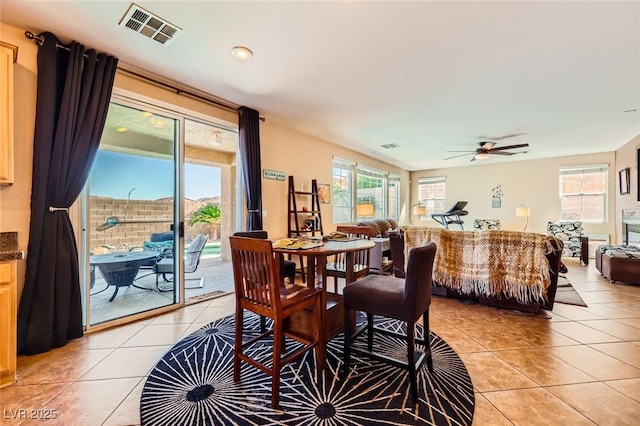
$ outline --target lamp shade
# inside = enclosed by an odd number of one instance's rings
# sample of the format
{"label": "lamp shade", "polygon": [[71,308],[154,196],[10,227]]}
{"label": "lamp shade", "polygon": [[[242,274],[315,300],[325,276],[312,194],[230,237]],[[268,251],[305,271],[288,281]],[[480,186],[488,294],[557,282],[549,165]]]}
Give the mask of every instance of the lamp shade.
{"label": "lamp shade", "polygon": [[415,215],[425,215],[426,213],[426,207],[418,204],[417,204],[412,207],[412,214]]}
{"label": "lamp shade", "polygon": [[529,208],[525,206],[519,206],[521,207],[517,207],[515,213],[517,217],[530,217],[530,208]]}
{"label": "lamp shade", "polygon": [[374,214],[374,205],[372,204],[357,204],[356,211],[357,216],[373,216]]}

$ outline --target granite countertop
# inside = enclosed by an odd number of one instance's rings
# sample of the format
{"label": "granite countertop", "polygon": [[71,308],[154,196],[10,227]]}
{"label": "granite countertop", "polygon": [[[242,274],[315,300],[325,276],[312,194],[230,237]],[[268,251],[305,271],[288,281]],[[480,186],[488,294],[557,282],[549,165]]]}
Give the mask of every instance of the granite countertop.
{"label": "granite countertop", "polygon": [[6,261],[24,259],[24,251],[19,249],[18,245],[17,236],[17,232],[0,232],[0,261]]}

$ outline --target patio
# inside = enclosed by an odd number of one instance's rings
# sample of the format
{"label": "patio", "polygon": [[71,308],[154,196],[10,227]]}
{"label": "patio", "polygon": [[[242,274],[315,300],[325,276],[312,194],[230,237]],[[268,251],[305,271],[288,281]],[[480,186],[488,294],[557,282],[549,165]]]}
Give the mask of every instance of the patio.
{"label": "patio", "polygon": [[[113,301],[109,302],[115,288],[111,286],[104,291],[107,285],[98,268],[96,268],[95,284],[91,292],[91,324],[95,325],[110,320],[168,305],[173,302],[173,291],[161,292],[155,286],[155,274],[149,269],[140,269],[134,282],[139,288],[133,286],[121,287]],[[197,269],[194,273],[185,274],[185,278],[204,278],[204,284],[202,288],[185,289],[186,304],[194,303],[210,297],[216,297],[233,291],[233,278],[231,261],[222,260],[221,255],[207,255],[203,254]],[[160,284],[162,288],[171,286],[160,278]]]}

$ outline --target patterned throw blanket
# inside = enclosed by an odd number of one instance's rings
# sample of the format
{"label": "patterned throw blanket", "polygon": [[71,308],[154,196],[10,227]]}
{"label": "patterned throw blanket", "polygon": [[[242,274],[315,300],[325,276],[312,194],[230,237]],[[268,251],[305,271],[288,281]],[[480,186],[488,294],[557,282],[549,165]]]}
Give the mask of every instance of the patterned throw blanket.
{"label": "patterned throw blanket", "polygon": [[554,237],[540,234],[501,230],[479,231],[449,231],[441,228],[419,227],[409,227],[404,231],[405,249],[405,265],[411,249],[433,241],[437,246],[436,258],[434,264],[433,279],[441,286],[466,294],[491,297],[495,296],[510,297],[523,304],[544,302],[550,282],[549,263],[544,255],[553,249],[551,241]]}

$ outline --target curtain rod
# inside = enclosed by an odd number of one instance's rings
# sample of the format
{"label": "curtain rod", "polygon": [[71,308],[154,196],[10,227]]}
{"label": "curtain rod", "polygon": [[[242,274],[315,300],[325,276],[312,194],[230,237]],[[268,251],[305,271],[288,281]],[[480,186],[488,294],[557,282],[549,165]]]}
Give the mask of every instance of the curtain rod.
{"label": "curtain rod", "polygon": [[[223,99],[219,101],[181,89],[169,84],[136,72],[119,66],[118,70],[129,74],[135,77],[145,80],[162,87],[172,90],[177,94],[191,97],[227,110],[233,112],[238,112],[239,106]],[[38,45],[42,46],[44,42],[44,37],[41,35],[36,35],[30,31],[25,31],[25,37],[32,40],[35,40]],[[66,46],[56,43],[56,47],[68,50],[70,49]],[[265,121],[265,117],[260,117],[260,121]]]}

